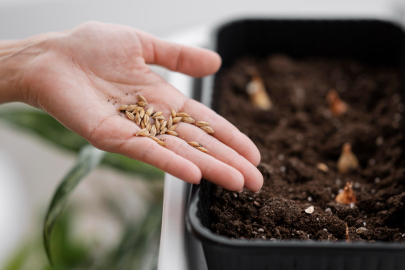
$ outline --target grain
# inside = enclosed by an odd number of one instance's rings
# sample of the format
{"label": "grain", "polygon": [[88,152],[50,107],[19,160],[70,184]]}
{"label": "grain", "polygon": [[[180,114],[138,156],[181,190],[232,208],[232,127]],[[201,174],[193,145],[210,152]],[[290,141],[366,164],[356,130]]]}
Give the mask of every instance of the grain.
{"label": "grain", "polygon": [[188,144],[194,147],[200,147],[202,146],[198,143],[193,141],[192,142],[188,142]]}
{"label": "grain", "polygon": [[208,153],[209,151],[203,147],[201,146],[195,148],[205,153]]}
{"label": "grain", "polygon": [[169,135],[175,136],[179,136],[178,135],[175,131],[171,131],[167,130],[165,133]]}
{"label": "grain", "polygon": [[157,141],[158,144],[162,146],[166,146],[168,145],[164,142],[159,140],[160,141]]}
{"label": "grain", "polygon": [[143,129],[139,131],[136,135],[137,136],[150,137],[150,133],[145,129]]}
{"label": "grain", "polygon": [[177,126],[178,125],[173,125],[167,130],[170,131],[174,131]]}
{"label": "grain", "polygon": [[201,129],[210,134],[214,133],[214,131],[211,127],[207,126],[202,126]]}
{"label": "grain", "polygon": [[129,120],[130,119],[132,121],[134,121],[135,118],[133,114],[127,111],[126,110],[126,114]]}
{"label": "grain", "polygon": [[143,118],[145,114],[145,110],[142,108],[139,113],[140,113],[140,117]]}
{"label": "grain", "polygon": [[190,117],[190,115],[184,112],[179,112],[181,113],[177,113],[176,116],[177,117]]}
{"label": "grain", "polygon": [[124,110],[131,112],[133,112],[137,106],[138,105],[130,105]]}
{"label": "grain", "polygon": [[174,117],[172,121],[173,123],[174,124],[175,124],[181,121],[182,119],[182,117],[175,117],[175,119]]}
{"label": "grain", "polygon": [[153,111],[153,107],[150,107],[146,112],[146,113],[149,117],[151,115]]}
{"label": "grain", "polygon": [[210,123],[203,121],[198,121],[197,120],[196,125],[200,127],[203,126],[209,126],[210,124]]}
{"label": "grain", "polygon": [[149,115],[147,114],[145,114],[143,118],[143,121],[146,126],[149,122]]}
{"label": "grain", "polygon": [[156,136],[156,126],[154,126],[156,125],[152,126],[149,132],[150,132],[151,136]]}
{"label": "grain", "polygon": [[170,129],[172,127],[173,123],[172,118],[172,114],[171,116],[170,114],[169,119],[167,123],[167,128]]}
{"label": "grain", "polygon": [[126,108],[129,106],[127,105],[121,105],[118,109],[119,111],[123,111],[127,109]]}
{"label": "grain", "polygon": [[191,124],[195,123],[195,120],[193,118],[189,117],[182,117],[182,122],[188,123]]}
{"label": "grain", "polygon": [[138,111],[135,115],[135,123],[138,125],[140,125],[141,121],[141,118],[139,113]]}
{"label": "grain", "polygon": [[171,114],[173,118],[175,118],[177,113],[172,109],[171,110]]}

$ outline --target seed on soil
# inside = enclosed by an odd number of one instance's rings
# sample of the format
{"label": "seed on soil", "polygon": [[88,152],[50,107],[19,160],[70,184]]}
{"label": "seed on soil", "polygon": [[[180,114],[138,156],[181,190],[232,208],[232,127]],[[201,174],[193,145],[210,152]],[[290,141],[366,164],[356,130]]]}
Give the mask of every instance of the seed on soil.
{"label": "seed on soil", "polygon": [[145,114],[145,110],[142,108],[139,113],[140,113],[140,117],[143,118],[144,118]]}
{"label": "seed on soil", "polygon": [[367,229],[363,227],[360,227],[356,229],[356,233],[359,234],[365,233],[367,230]]}
{"label": "seed on soil", "polygon": [[119,111],[123,111],[127,109],[126,108],[129,106],[127,105],[121,105],[118,109]]}
{"label": "seed on soil", "polygon": [[135,116],[135,123],[138,125],[140,125],[141,121],[141,118],[139,112],[137,112]]}
{"label": "seed on soil", "polygon": [[127,111],[126,110],[126,114],[129,120],[130,119],[132,121],[134,121],[135,118],[133,114]]}
{"label": "seed on soil", "polygon": [[172,108],[171,110],[171,114],[173,118],[175,118],[177,114]]}
{"label": "seed on soil", "polygon": [[151,116],[151,115],[153,111],[153,107],[151,107],[146,111],[146,115]]}
{"label": "seed on soil", "polygon": [[314,206],[311,206],[306,209],[305,210],[306,213],[308,214],[312,214],[314,211]]}
{"label": "seed on soil", "polygon": [[248,67],[248,74],[252,77],[252,78],[250,82],[246,85],[246,91],[248,94],[250,98],[252,104],[256,107],[262,110],[270,110],[273,106],[272,102],[265,88],[264,82],[257,69],[252,66]]}
{"label": "seed on soil", "polygon": [[139,131],[138,132],[136,135],[137,136],[150,137],[150,133],[145,129],[143,129]]}
{"label": "seed on soil", "polygon": [[172,121],[173,121],[173,124],[175,124],[181,121],[182,119],[182,117],[174,117]]}
{"label": "seed on soil", "polygon": [[327,165],[323,163],[318,163],[317,166],[318,169],[326,173],[326,171],[327,173],[329,169]]}
{"label": "seed on soil", "polygon": [[259,228],[258,231],[259,232],[264,232],[264,229],[263,228]]}
{"label": "seed on soil", "polygon": [[150,129],[150,131],[149,131],[151,135],[152,136],[154,136],[152,137],[156,136],[156,127],[154,124]]}
{"label": "seed on soil", "polygon": [[167,130],[170,131],[174,131],[177,126],[178,125],[173,125]]}
{"label": "seed on soil", "polygon": [[256,201],[253,202],[253,203],[255,206],[260,207],[260,203]]}
{"label": "seed on soil", "polygon": [[357,157],[352,153],[351,148],[351,144],[349,143],[345,143],[342,148],[341,156],[340,157],[337,164],[339,172],[342,173],[346,173],[359,167],[359,163]]}
{"label": "seed on soil", "polygon": [[199,146],[201,147],[197,147],[195,148],[205,153],[208,153],[209,151],[203,147]]}
{"label": "seed on soil", "polygon": [[211,127],[207,126],[201,126],[201,129],[210,134],[214,133],[214,131]]}
{"label": "seed on soil", "polygon": [[171,128],[173,124],[172,120],[172,116],[170,114],[169,119],[167,123],[167,128],[170,129]]}
{"label": "seed on soil", "polygon": [[184,112],[179,112],[181,113],[177,113],[176,116],[177,117],[190,117],[190,115]]}
{"label": "seed on soil", "polygon": [[164,142],[160,140],[158,140],[157,143],[162,146],[166,146],[168,145]]}
{"label": "seed on soil", "polygon": [[347,104],[341,100],[336,90],[332,89],[327,93],[326,99],[329,105],[329,109],[331,112],[333,116],[340,116],[346,113],[348,108]]}
{"label": "seed on soil", "polygon": [[182,117],[182,122],[189,123],[190,124],[194,124],[195,122],[195,120],[193,118],[189,117]]}
{"label": "seed on soil", "polygon": [[353,203],[353,207],[356,202],[357,202],[355,194],[352,188],[353,184],[353,182],[347,182],[343,191],[336,196],[335,200],[336,202],[349,205]]}
{"label": "seed on soil", "polygon": [[131,112],[132,112],[136,109],[137,105],[130,105],[124,110]]}
{"label": "seed on soil", "polygon": [[175,131],[171,131],[167,130],[165,133],[169,135],[175,136],[179,136],[178,135]]}
{"label": "seed on soil", "polygon": [[193,141],[192,142],[188,142],[188,144],[194,147],[198,147],[202,146],[198,143]]}
{"label": "seed on soil", "polygon": [[203,121],[198,121],[197,120],[196,125],[200,127],[203,126],[209,126],[210,124],[210,123]]}

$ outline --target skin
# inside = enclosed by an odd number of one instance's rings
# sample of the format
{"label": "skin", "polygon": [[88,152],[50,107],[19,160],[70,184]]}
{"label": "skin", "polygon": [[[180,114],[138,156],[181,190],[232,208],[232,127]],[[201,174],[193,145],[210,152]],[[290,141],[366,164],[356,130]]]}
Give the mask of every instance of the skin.
{"label": "skin", "polygon": [[[154,64],[195,77],[201,77],[214,73],[219,69],[221,62],[220,56],[211,51],[170,43],[130,27],[90,22],[64,32],[43,34],[19,41],[0,41],[0,103],[13,102],[23,102],[46,111],[66,127],[83,137],[92,145],[102,150],[121,154],[150,164],[189,183],[199,183],[202,177],[229,190],[239,191],[245,187],[256,192],[262,187],[263,177],[256,167],[260,161],[260,153],[251,140],[226,120],[200,103],[187,97],[150,70],[148,64]],[[216,133],[209,135],[194,125],[179,122],[176,130],[180,138],[167,135],[158,135],[160,139],[165,141],[168,147],[162,147],[149,138],[133,136],[141,129],[116,110],[121,105],[137,101],[136,94],[143,95],[155,111],[162,111],[167,120],[172,108],[177,112],[187,112],[195,119],[209,122]],[[197,141],[210,151],[207,155],[187,144],[187,141]]]}

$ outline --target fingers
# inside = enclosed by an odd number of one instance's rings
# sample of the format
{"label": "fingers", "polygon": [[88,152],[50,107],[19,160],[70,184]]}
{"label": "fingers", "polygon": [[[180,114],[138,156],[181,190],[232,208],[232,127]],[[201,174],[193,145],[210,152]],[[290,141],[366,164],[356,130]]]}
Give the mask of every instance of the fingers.
{"label": "fingers", "polygon": [[140,38],[143,50],[143,54],[145,61],[149,64],[155,64],[163,66],[173,71],[177,71],[195,77],[202,77],[216,72],[219,68],[221,64],[221,58],[217,53],[204,49],[187,46],[174,43],[163,40],[141,31],[137,31]]}
{"label": "fingers", "polygon": [[[203,178],[208,180],[229,190],[234,191],[239,191],[243,188],[244,184],[244,177],[238,170],[227,164],[188,145],[187,142],[180,138],[168,135],[161,135],[157,136],[162,140],[164,140],[167,145],[167,148],[179,155],[187,159],[199,167],[201,171]],[[185,165],[181,167],[185,169]]]}
{"label": "fingers", "polygon": [[[186,142],[194,141],[199,143],[205,148],[209,151],[207,154],[235,168],[243,175],[244,179],[244,186],[248,189],[254,191],[260,190],[263,184],[263,177],[259,170],[254,166],[246,159],[240,155],[234,150],[221,142],[215,138],[209,135],[198,127],[188,124],[179,122],[176,131]],[[189,146],[191,148],[193,147]]]}
{"label": "fingers", "polygon": [[135,135],[140,129],[136,124],[123,117],[117,115],[112,117],[106,116],[105,120],[100,122],[101,124],[92,128],[87,132],[87,137],[84,133],[83,135],[88,141],[96,147],[102,150],[121,154],[130,158],[144,162],[156,167],[164,171],[189,183],[199,184],[201,177],[201,171],[194,163],[157,144],[156,142],[149,138],[143,137],[136,137]]}
{"label": "fingers", "polygon": [[212,110],[200,103],[194,100],[188,99],[183,106],[183,110],[189,114],[193,118],[197,121],[206,121],[210,123],[210,126],[215,132],[211,135],[216,138],[223,143],[233,149],[238,153],[244,157],[249,161],[255,166],[259,164],[261,159],[259,151],[255,145],[247,136],[242,133],[233,125]]}
{"label": "fingers", "polygon": [[189,183],[198,184],[202,177],[200,169],[192,162],[181,156],[161,146],[151,139],[146,137],[133,137],[123,143],[119,149],[119,153],[131,158],[150,164],[172,175]]}

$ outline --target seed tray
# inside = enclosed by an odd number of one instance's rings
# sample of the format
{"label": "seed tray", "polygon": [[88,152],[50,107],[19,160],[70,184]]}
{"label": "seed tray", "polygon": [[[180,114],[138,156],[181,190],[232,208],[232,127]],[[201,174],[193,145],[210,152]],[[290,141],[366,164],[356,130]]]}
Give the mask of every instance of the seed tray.
{"label": "seed tray", "polygon": [[[219,53],[224,61],[219,72],[214,76],[204,79],[201,93],[196,97],[215,110],[220,106],[217,101],[221,91],[214,86],[221,73],[241,57],[246,56],[264,57],[276,53],[282,53],[297,59],[311,57],[340,58],[350,58],[365,64],[376,65],[386,65],[399,68],[404,79],[405,77],[405,34],[401,27],[391,22],[378,20],[320,20],[244,19],[226,23],[214,30],[212,37],[211,48]],[[405,245],[397,243],[358,243],[307,241],[281,241],[234,239],[214,234],[209,228],[210,222],[211,190],[212,184],[204,179],[201,184],[193,186],[186,215],[187,229],[201,241],[209,270],[230,269],[289,270],[405,270]]]}

